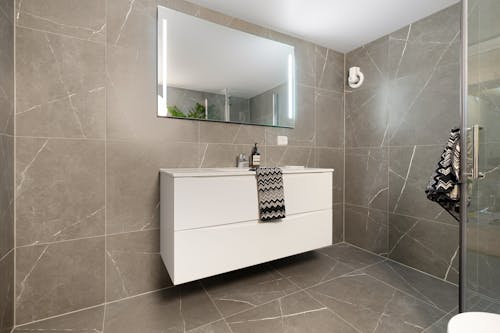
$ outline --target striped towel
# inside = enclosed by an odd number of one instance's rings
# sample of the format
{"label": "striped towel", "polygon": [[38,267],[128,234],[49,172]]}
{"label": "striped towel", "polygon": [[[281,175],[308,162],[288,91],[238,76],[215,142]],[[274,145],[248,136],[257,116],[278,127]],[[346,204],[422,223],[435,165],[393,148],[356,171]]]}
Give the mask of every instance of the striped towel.
{"label": "striped towel", "polygon": [[279,168],[258,168],[256,171],[257,184],[259,203],[259,209],[260,219],[262,222],[275,221],[286,217],[284,198],[283,179],[282,170]]}
{"label": "striped towel", "polygon": [[460,205],[460,160],[461,156],[460,147],[460,128],[455,128],[451,130],[449,138],[445,148],[441,155],[436,169],[425,191],[428,199],[437,203],[459,221]]}

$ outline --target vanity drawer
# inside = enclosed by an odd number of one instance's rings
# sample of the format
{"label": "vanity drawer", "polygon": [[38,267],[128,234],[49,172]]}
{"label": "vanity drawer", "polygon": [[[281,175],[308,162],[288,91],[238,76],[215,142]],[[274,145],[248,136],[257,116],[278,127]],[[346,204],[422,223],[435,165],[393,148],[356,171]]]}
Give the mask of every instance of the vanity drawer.
{"label": "vanity drawer", "polygon": [[[173,178],[162,174],[162,203],[171,199],[164,196],[173,196],[173,212],[169,212],[173,216],[174,230],[187,230],[247,221],[259,220],[257,187],[255,176],[251,175],[219,177],[193,177]],[[319,173],[284,174],[284,191],[287,216],[332,208],[332,172]],[[163,183],[170,182],[172,186],[167,186]],[[170,190],[164,190],[164,186],[170,188]]]}
{"label": "vanity drawer", "polygon": [[173,240],[173,245],[170,249],[162,248],[162,256],[174,284],[179,284],[246,267],[327,246],[332,245],[332,209],[289,216],[281,222],[271,223],[261,223],[257,221],[239,223],[193,230],[176,231]]}

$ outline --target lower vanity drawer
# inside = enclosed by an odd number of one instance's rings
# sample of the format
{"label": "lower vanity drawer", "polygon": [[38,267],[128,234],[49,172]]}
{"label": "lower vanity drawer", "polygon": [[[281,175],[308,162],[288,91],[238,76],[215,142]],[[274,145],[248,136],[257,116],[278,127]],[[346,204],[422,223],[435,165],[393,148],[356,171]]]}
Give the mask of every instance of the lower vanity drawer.
{"label": "lower vanity drawer", "polygon": [[294,215],[288,217],[281,222],[261,223],[257,221],[245,222],[199,229],[174,232],[172,252],[167,253],[167,249],[162,248],[162,256],[174,284],[179,284],[223,273],[277,259],[331,245],[332,241],[332,209]]}

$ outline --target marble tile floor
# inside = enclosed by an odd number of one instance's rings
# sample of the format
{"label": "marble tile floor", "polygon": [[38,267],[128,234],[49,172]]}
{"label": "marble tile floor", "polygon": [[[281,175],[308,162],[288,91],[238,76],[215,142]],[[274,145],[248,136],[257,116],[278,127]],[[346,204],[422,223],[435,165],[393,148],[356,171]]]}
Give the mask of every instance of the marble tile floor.
{"label": "marble tile floor", "polygon": [[430,333],[446,332],[446,322],[456,311],[458,299],[458,290],[456,286],[345,243],[341,243],[324,249],[225,274],[180,286],[160,290],[116,301],[17,327],[14,332],[56,332],[152,333],[175,332],[205,333],[276,332],[328,332],[351,333],[413,332]]}

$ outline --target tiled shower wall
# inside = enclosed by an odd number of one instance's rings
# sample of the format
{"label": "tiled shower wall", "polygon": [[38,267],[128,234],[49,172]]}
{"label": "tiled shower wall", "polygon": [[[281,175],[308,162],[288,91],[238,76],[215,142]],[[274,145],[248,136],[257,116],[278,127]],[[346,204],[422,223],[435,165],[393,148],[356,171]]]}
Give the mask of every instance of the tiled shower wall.
{"label": "tiled shower wall", "polygon": [[[16,4],[16,70],[17,92],[16,123],[16,321],[18,325],[88,307],[96,307],[82,314],[82,323],[104,313],[106,332],[117,331],[129,303],[114,301],[169,286],[170,282],[159,254],[159,168],[233,166],[238,153],[249,152],[254,142],[260,143],[265,165],[303,165],[335,168],[334,201],[334,237],[336,242],[343,240],[344,109],[343,105],[344,55],[339,53],[180,1],[152,0],[64,0],[18,0]],[[157,118],[155,84],[156,4],[163,5],[238,29],[294,45],[296,49],[298,75],[297,120],[295,129],[276,129],[263,127]],[[173,312],[165,316],[177,316],[178,305],[174,304],[180,293],[175,287],[157,308]],[[289,147],[276,147],[276,135],[288,135]]]}
{"label": "tiled shower wall", "polygon": [[14,131],[14,13],[13,0],[0,0],[0,333],[9,332],[13,325],[14,317],[14,139],[13,135]]}
{"label": "tiled shower wall", "polygon": [[456,283],[458,279],[458,224],[440,208],[426,199],[424,190],[433,173],[451,128],[459,125],[460,113],[459,101],[460,5],[455,5],[357,49],[346,55],[346,67],[360,66],[367,79],[360,89],[346,91],[346,165],[345,236],[347,241],[374,252],[387,255],[393,259],[436,276]]}

